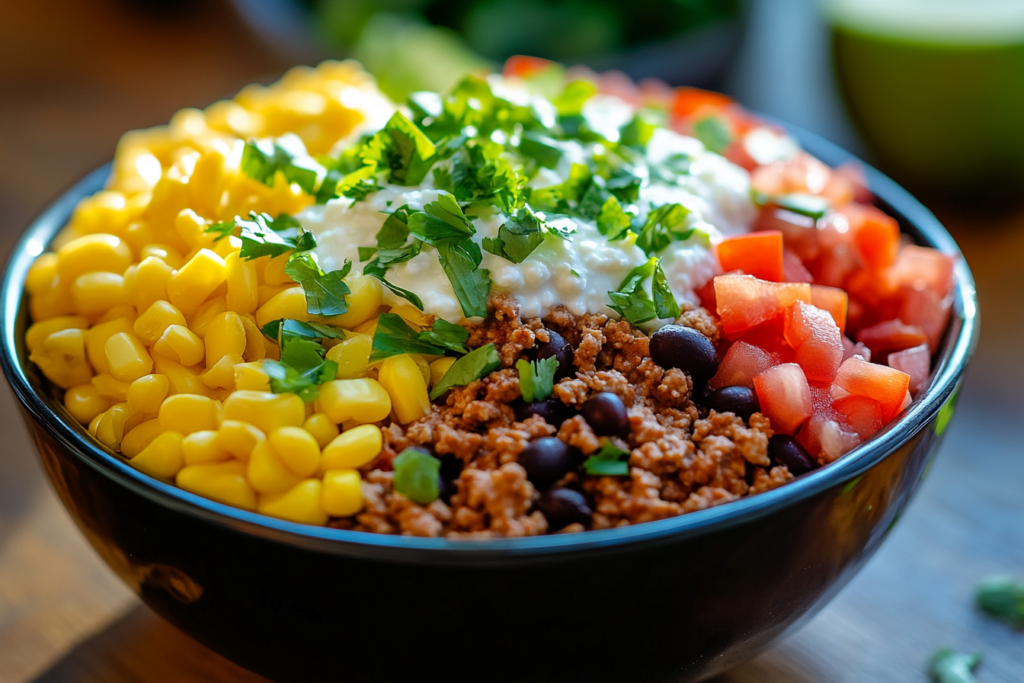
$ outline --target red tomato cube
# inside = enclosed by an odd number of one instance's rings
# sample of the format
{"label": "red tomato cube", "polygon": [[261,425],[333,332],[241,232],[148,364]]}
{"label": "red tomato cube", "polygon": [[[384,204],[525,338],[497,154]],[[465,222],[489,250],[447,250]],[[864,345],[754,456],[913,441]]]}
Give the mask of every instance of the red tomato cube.
{"label": "red tomato cube", "polygon": [[898,318],[909,325],[917,326],[927,335],[930,349],[934,353],[945,330],[951,313],[952,305],[952,296],[941,298],[930,290],[903,288],[901,292],[901,301]]}
{"label": "red tomato cube", "polygon": [[742,386],[753,389],[753,377],[774,366],[779,364],[778,358],[760,348],[742,341],[737,341],[731,345],[719,365],[717,373],[709,381],[709,385],[713,390],[728,386]]}
{"label": "red tomato cube", "polygon": [[856,434],[843,427],[838,420],[815,414],[801,427],[796,437],[809,453],[817,458],[820,463],[827,464],[837,459],[860,443],[862,439]]}
{"label": "red tomato cube", "polygon": [[766,370],[753,378],[753,384],[761,406],[761,412],[770,418],[773,429],[777,432],[792,433],[812,415],[810,387],[802,369],[796,363],[786,363]]}
{"label": "red tomato cube", "polygon": [[888,359],[888,365],[893,368],[909,375],[910,379],[908,389],[912,393],[917,391],[927,379],[930,371],[930,353],[928,345],[921,345],[889,354]]}
{"label": "red tomato cube", "polygon": [[813,279],[812,275],[806,268],[798,255],[788,248],[784,248],[783,253],[783,281],[794,283],[812,283]]}
{"label": "red tomato cube", "polygon": [[789,345],[795,349],[794,361],[800,365],[809,381],[827,383],[832,381],[843,359],[843,350],[842,336],[835,322],[829,313],[809,304],[797,301],[785,314],[784,336]]}
{"label": "red tomato cube", "polygon": [[871,437],[883,426],[881,405],[875,400],[867,397],[851,395],[844,398],[840,398],[833,403],[833,408],[842,418],[845,423],[859,436],[862,441]]}
{"label": "red tomato cube", "polygon": [[897,319],[882,322],[867,328],[861,329],[857,334],[858,341],[869,347],[873,354],[882,354],[894,351],[898,351],[928,343],[929,339],[922,329],[913,325],[908,325]]}
{"label": "red tomato cube", "polygon": [[728,96],[715,92],[689,87],[677,87],[672,105],[672,116],[682,118],[695,118],[697,114],[714,113],[727,107],[733,102]]}
{"label": "red tomato cube", "polygon": [[856,396],[863,396],[878,401],[882,408],[882,423],[888,423],[899,413],[909,386],[910,377],[905,373],[892,368],[868,362],[855,356],[843,362],[835,378],[832,394],[834,398],[841,394],[836,389],[842,390]]}
{"label": "red tomato cube", "polygon": [[783,278],[783,235],[779,230],[753,232],[723,239],[716,247],[719,263],[724,271],[738,270],[762,280],[780,282]]}
{"label": "red tomato cube", "polygon": [[844,352],[843,359],[844,361],[855,355],[860,355],[865,361],[871,361],[871,353],[870,349],[858,341],[856,344],[844,336],[843,338]]}
{"label": "red tomato cube", "polygon": [[738,332],[753,327],[782,313],[797,301],[811,302],[810,284],[804,283],[776,283],[760,280],[749,275],[725,275],[714,278],[714,283],[717,311],[722,323],[723,329],[726,333]]}
{"label": "red tomato cube", "polygon": [[815,307],[827,311],[832,317],[839,329],[841,334],[845,333],[847,315],[849,302],[849,298],[846,292],[838,288],[811,284],[811,302]]}
{"label": "red tomato cube", "polygon": [[527,78],[551,66],[554,62],[544,59],[536,57],[520,55],[513,55],[506,60],[502,70],[502,75],[506,77],[514,77]]}
{"label": "red tomato cube", "polygon": [[913,245],[905,245],[900,251],[891,269],[891,278],[896,285],[915,289],[926,289],[932,291],[941,301],[952,292],[953,278],[953,258],[935,249]]}
{"label": "red tomato cube", "polygon": [[898,222],[872,205],[850,204],[842,210],[848,216],[856,247],[866,267],[871,270],[882,270],[892,265],[896,260],[900,245],[900,235]]}

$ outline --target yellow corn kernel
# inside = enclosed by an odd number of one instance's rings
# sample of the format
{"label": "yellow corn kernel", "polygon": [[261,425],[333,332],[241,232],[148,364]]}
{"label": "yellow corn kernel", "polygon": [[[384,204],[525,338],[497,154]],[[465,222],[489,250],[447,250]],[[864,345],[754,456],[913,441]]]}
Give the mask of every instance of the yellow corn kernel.
{"label": "yellow corn kernel", "polygon": [[336,469],[325,472],[323,479],[321,506],[328,516],[345,517],[354,515],[361,511],[364,506],[361,487],[361,477],[359,472],[353,469]]}
{"label": "yellow corn kernel", "polygon": [[133,324],[137,317],[135,307],[129,304],[124,304],[111,308],[96,320],[97,324],[100,323],[113,321],[119,319],[126,319],[129,323]]}
{"label": "yellow corn kernel", "polygon": [[427,386],[419,367],[407,353],[386,358],[380,367],[378,381],[391,397],[391,404],[399,423],[406,424],[422,417],[430,412],[431,405],[427,392]]}
{"label": "yellow corn kernel", "polygon": [[121,381],[106,373],[102,373],[91,378],[91,383],[101,396],[109,401],[116,403],[127,402],[127,392],[130,386],[129,383]]}
{"label": "yellow corn kernel", "polygon": [[213,217],[217,215],[221,204],[227,181],[227,164],[224,150],[216,146],[203,152],[197,161],[189,182],[190,202],[201,214],[207,217]]}
{"label": "yellow corn kernel", "polygon": [[442,379],[457,359],[450,357],[442,357],[430,363],[430,385],[434,386]]}
{"label": "yellow corn kernel", "polygon": [[259,361],[266,357],[267,353],[267,342],[261,331],[257,326],[253,317],[248,315],[242,315],[241,319],[245,332],[245,338],[246,342],[243,354],[243,359],[248,362]]}
{"label": "yellow corn kernel", "polygon": [[86,357],[84,330],[72,328],[58,331],[47,336],[39,348],[30,354],[29,360],[36,364],[49,379],[62,388],[88,383],[93,375]]}
{"label": "yellow corn kernel", "polygon": [[160,243],[150,242],[141,248],[140,253],[140,262],[150,257],[155,257],[161,260],[172,269],[179,268],[184,262],[182,255],[176,248],[170,245]]}
{"label": "yellow corn kernel", "polygon": [[314,437],[321,448],[326,447],[339,433],[338,427],[324,413],[314,413],[305,420],[302,427]]}
{"label": "yellow corn kernel", "polygon": [[427,361],[425,356],[417,354],[411,354],[410,356],[417,366],[423,378],[425,384],[429,386],[430,382],[430,369],[429,362]]}
{"label": "yellow corn kernel", "polygon": [[380,421],[387,417],[391,410],[391,400],[389,394],[375,379],[358,379],[332,380],[321,385],[318,399],[323,412],[335,423],[341,423],[351,419],[363,424]]}
{"label": "yellow corn kernel", "polygon": [[319,470],[321,452],[320,447],[313,435],[300,427],[283,427],[268,433],[269,442],[284,464],[294,473],[303,477],[311,476]]}
{"label": "yellow corn kernel", "polygon": [[203,383],[214,389],[221,389],[232,390],[236,388],[235,381],[235,366],[243,363],[241,355],[235,354],[229,354],[224,356],[214,365],[201,373],[200,378]]}
{"label": "yellow corn kernel", "polygon": [[144,221],[135,221],[128,224],[123,233],[122,237],[132,248],[132,249],[141,253],[147,245],[158,239],[157,235],[150,225]]}
{"label": "yellow corn kernel", "polygon": [[289,285],[277,286],[260,285],[257,289],[258,297],[258,307],[261,307],[271,300],[275,296],[281,292],[295,287],[294,283]]}
{"label": "yellow corn kernel", "polygon": [[286,254],[269,259],[266,263],[263,270],[263,282],[267,285],[273,286],[284,285],[293,283],[292,278],[283,271],[288,262],[291,255]]}
{"label": "yellow corn kernel", "polygon": [[102,191],[82,200],[76,208],[71,220],[71,228],[73,232],[80,234],[99,233],[99,232],[118,233],[124,226],[128,218],[125,198],[122,193],[111,191]]}
{"label": "yellow corn kernel", "polygon": [[173,232],[175,219],[179,212],[188,205],[189,193],[187,178],[182,177],[178,174],[164,173],[153,187],[151,200],[143,214],[143,219],[150,223],[157,232]]}
{"label": "yellow corn kernel", "polygon": [[143,376],[150,373],[153,367],[153,360],[143,343],[134,334],[122,333],[113,334],[105,343],[105,354],[109,373],[117,380],[130,383]]}
{"label": "yellow corn kernel", "polygon": [[182,442],[182,452],[185,464],[190,465],[226,461],[232,459],[232,454],[217,443],[218,431],[210,430],[201,430],[187,435]]}
{"label": "yellow corn kernel", "polygon": [[146,311],[154,302],[168,299],[168,287],[174,272],[173,268],[161,259],[154,256],[148,256],[137,266],[133,290],[129,293],[139,311]]}
{"label": "yellow corn kernel", "polygon": [[126,403],[118,403],[105,412],[97,426],[96,437],[103,445],[114,451],[118,451],[125,433],[131,429],[126,429],[126,424],[131,416],[131,412]]}
{"label": "yellow corn kernel", "polygon": [[207,226],[203,218],[190,209],[186,208],[179,212],[175,219],[174,226],[179,239],[191,249],[202,248],[213,249],[214,235],[205,232]]}
{"label": "yellow corn kernel", "polygon": [[128,387],[126,393],[126,399],[129,406],[134,413],[148,415],[156,415],[162,403],[167,396],[170,388],[169,379],[163,374],[147,374],[131,383]]}
{"label": "yellow corn kernel", "polygon": [[270,444],[268,440],[264,439],[257,444],[251,453],[247,466],[247,480],[257,492],[265,494],[281,493],[289,489],[302,480],[301,476],[295,474],[285,465],[276,451]]}
{"label": "yellow corn kernel", "polygon": [[88,328],[88,323],[84,318],[77,316],[59,316],[32,324],[25,333],[26,347],[32,352],[41,347],[42,343],[50,334],[67,329],[79,329],[84,330]]}
{"label": "yellow corn kernel", "polygon": [[229,419],[225,419],[218,430],[217,443],[220,447],[226,450],[239,460],[247,462],[256,446],[266,438],[264,433],[253,425],[243,421]]}
{"label": "yellow corn kernel", "polygon": [[382,301],[382,286],[379,280],[371,276],[357,274],[344,278],[351,292],[345,297],[348,308],[347,312],[341,315],[328,317],[324,320],[328,324],[349,329],[354,328],[376,317]]}
{"label": "yellow corn kernel", "polygon": [[246,349],[246,331],[241,318],[235,312],[225,312],[216,317],[210,325],[204,338],[206,353],[206,365],[210,369],[226,356],[237,356],[241,363],[241,357]]}
{"label": "yellow corn kernel", "polygon": [[224,402],[224,418],[247,422],[255,426],[265,434],[286,426],[301,426],[306,416],[305,404],[297,395],[288,393],[278,394],[248,390],[233,392]]}
{"label": "yellow corn kernel", "polygon": [[30,268],[26,276],[25,288],[30,294],[34,295],[43,292],[49,288],[57,275],[59,258],[57,254],[52,252],[46,252],[37,257]]}
{"label": "yellow corn kernel", "polygon": [[252,313],[257,309],[259,300],[257,268],[253,260],[243,260],[239,254],[233,254],[225,258],[227,277],[227,292],[226,301],[228,309],[237,313]]}
{"label": "yellow corn kernel", "polygon": [[82,275],[74,280],[70,292],[73,309],[77,314],[85,316],[96,316],[115,306],[126,302],[126,294],[122,275],[110,272],[93,272]]}
{"label": "yellow corn kernel", "polygon": [[110,407],[110,402],[100,394],[92,383],[73,386],[66,391],[64,397],[64,405],[75,420],[82,424],[89,424],[92,419]]}
{"label": "yellow corn kernel", "polygon": [[114,273],[123,273],[132,263],[132,253],[130,247],[120,238],[112,234],[96,233],[76,238],[62,246],[57,253],[59,273],[70,281],[75,281],[78,277],[87,273],[100,271]]}
{"label": "yellow corn kernel", "polygon": [[283,318],[307,321],[313,319],[308,313],[304,292],[301,286],[293,286],[280,292],[258,309],[255,316],[257,325],[261,328],[269,322]]}
{"label": "yellow corn kernel", "polygon": [[196,310],[226,279],[226,268],[224,260],[217,254],[207,249],[202,249],[172,276],[168,286],[168,294],[171,302],[187,316]]}
{"label": "yellow corn kernel", "polygon": [[327,359],[336,362],[338,367],[336,375],[336,379],[353,379],[365,377],[369,363],[369,357],[372,350],[372,336],[352,333],[346,336],[343,341],[329,349],[326,354]]}
{"label": "yellow corn kernel", "polygon": [[374,317],[359,325],[352,328],[354,332],[369,336],[372,338],[376,331],[378,323],[378,317],[374,315]]}
{"label": "yellow corn kernel", "polygon": [[153,347],[154,352],[176,361],[186,366],[192,366],[201,362],[205,353],[205,348],[202,339],[184,325],[169,325]]}
{"label": "yellow corn kernel", "polygon": [[188,394],[208,395],[209,389],[200,381],[199,371],[193,368],[185,367],[178,362],[156,353],[153,358],[155,372],[167,377],[169,384],[168,395]]}
{"label": "yellow corn kernel", "polygon": [[204,396],[185,394],[178,394],[167,397],[161,405],[159,411],[159,419],[162,426],[169,431],[176,431],[185,435],[204,430],[216,430],[219,426],[221,419],[221,408],[217,401]]}
{"label": "yellow corn kernel", "polygon": [[176,484],[182,489],[221,503],[248,510],[256,510],[256,493],[245,478],[245,464],[235,461],[187,465],[176,474]]}
{"label": "yellow corn kernel", "polygon": [[184,315],[168,301],[154,301],[134,322],[133,328],[136,335],[149,344],[154,344],[164,333],[169,326],[174,325],[185,326],[187,325]]}
{"label": "yellow corn kernel", "polygon": [[321,461],[321,471],[327,471],[333,469],[358,468],[370,463],[380,454],[383,444],[383,437],[380,429],[374,425],[362,425],[347,430],[332,440],[323,450]]}
{"label": "yellow corn kernel", "polygon": [[88,429],[89,433],[95,437],[97,433],[99,424],[102,420],[106,413],[103,412],[93,418],[88,425]]}
{"label": "yellow corn kernel", "polygon": [[321,497],[322,485],[321,481],[316,479],[307,479],[297,483],[285,491],[274,495],[266,495],[260,496],[257,506],[257,511],[266,515],[289,521],[322,526],[327,523],[327,516],[322,507]]}
{"label": "yellow corn kernel", "polygon": [[69,293],[70,288],[65,280],[58,275],[53,280],[48,287],[30,297],[29,302],[30,317],[34,321],[40,321],[59,316],[65,316],[74,313],[72,300]]}
{"label": "yellow corn kernel", "polygon": [[158,419],[154,418],[140,423],[131,430],[126,432],[121,442],[120,450],[123,455],[129,459],[134,457],[140,453],[158,436],[166,431],[160,423]]}
{"label": "yellow corn kernel", "polygon": [[270,387],[269,376],[263,371],[261,362],[253,363],[240,363],[234,366],[234,376],[235,388],[239,390],[248,390],[260,392],[270,392]]}
{"label": "yellow corn kernel", "polygon": [[183,434],[171,431],[166,431],[156,436],[141,452],[129,460],[131,465],[151,476],[164,479],[172,479],[184,466],[182,448]]}
{"label": "yellow corn kernel", "polygon": [[391,308],[390,312],[399,316],[408,323],[415,328],[424,328],[430,326],[430,320],[429,316],[417,308],[410,304],[401,304]]}
{"label": "yellow corn kernel", "polygon": [[120,318],[115,320],[99,323],[90,328],[85,334],[85,342],[88,359],[97,373],[107,373],[107,367],[105,351],[106,342],[113,335],[119,333],[133,333],[133,322],[126,318]]}
{"label": "yellow corn kernel", "polygon": [[214,319],[226,311],[226,302],[224,297],[215,297],[206,302],[190,316],[188,316],[188,327],[200,337],[204,337]]}

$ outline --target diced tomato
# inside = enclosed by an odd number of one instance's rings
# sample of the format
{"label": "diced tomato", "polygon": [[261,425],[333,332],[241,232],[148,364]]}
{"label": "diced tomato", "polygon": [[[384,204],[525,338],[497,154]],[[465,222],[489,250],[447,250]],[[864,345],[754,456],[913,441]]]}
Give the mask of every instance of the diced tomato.
{"label": "diced tomato", "polygon": [[891,270],[891,278],[896,285],[915,289],[926,289],[932,291],[941,301],[952,292],[954,259],[935,249],[913,245],[906,245],[900,250]]}
{"label": "diced tomato", "polygon": [[748,152],[742,138],[737,137],[727,147],[724,154],[725,158],[748,171],[754,170],[759,164],[752,158]]}
{"label": "diced tomato", "polygon": [[874,354],[881,354],[910,348],[929,341],[927,336],[922,329],[916,326],[906,324],[900,320],[895,319],[882,322],[867,328],[861,329],[857,334],[857,340],[869,347]]}
{"label": "diced tomato", "polygon": [[861,356],[864,360],[869,361],[871,360],[871,353],[870,349],[860,342],[855,343],[845,336],[842,339],[844,347],[844,354],[843,359],[844,361],[855,355]]}
{"label": "diced tomato", "polygon": [[811,420],[808,426],[812,432],[817,432],[818,439],[821,448],[817,458],[824,464],[834,461],[857,446],[862,440],[859,435],[846,429],[836,420],[824,420],[815,416]]}
{"label": "diced tomato", "polygon": [[810,285],[805,283],[776,283],[760,280],[749,275],[727,275],[714,278],[716,308],[726,333],[736,332],[751,328],[780,314],[797,301],[810,302]]}
{"label": "diced tomato", "polygon": [[674,117],[692,119],[699,113],[716,112],[730,105],[733,100],[725,95],[718,93],[690,87],[676,87],[671,112]]}
{"label": "diced tomato", "polygon": [[728,386],[742,386],[753,389],[753,377],[778,364],[778,358],[772,354],[760,348],[742,341],[737,341],[731,345],[720,362],[717,373],[709,380],[709,385],[713,390]]}
{"label": "diced tomato", "polygon": [[909,375],[910,379],[908,389],[912,393],[917,391],[927,379],[930,371],[930,351],[927,345],[923,344],[888,355],[888,365],[893,368]]}
{"label": "diced tomato", "polygon": [[758,167],[751,175],[751,185],[757,191],[771,196],[792,193],[802,193],[821,195],[829,183],[833,171],[826,165],[806,152],[801,151],[788,160]]}
{"label": "diced tomato", "polygon": [[901,300],[899,312],[899,318],[906,323],[921,328],[928,338],[931,352],[935,352],[948,323],[952,307],[952,296],[941,298],[930,290],[903,288],[901,292]]}
{"label": "diced tomato", "polygon": [[793,350],[786,340],[784,334],[785,316],[781,314],[771,319],[753,327],[738,333],[726,334],[726,337],[745,342],[758,347],[783,359],[779,362],[792,362]]}
{"label": "diced tomato", "polygon": [[514,55],[507,59],[502,70],[502,75],[506,77],[514,77],[527,78],[545,69],[554,64],[552,61],[536,57],[520,55]]}
{"label": "diced tomato", "polygon": [[794,361],[802,368],[809,381],[816,382],[831,382],[843,359],[843,351],[842,336],[832,317],[829,313],[809,304],[797,301],[787,312],[784,318],[784,336],[788,344],[795,349]]}
{"label": "diced tomato", "polygon": [[845,333],[846,322],[849,302],[849,298],[846,292],[837,288],[811,284],[811,302],[815,307],[827,311],[832,317],[839,329],[841,334]]}
{"label": "diced tomato", "polygon": [[651,77],[643,78],[639,83],[639,87],[643,104],[646,106],[661,109],[668,109],[670,106],[675,96],[673,88],[663,81],[659,79]]}
{"label": "diced tomato", "polygon": [[806,377],[798,364],[788,363],[772,367],[754,377],[753,382],[761,407],[761,412],[770,418],[772,427],[776,432],[793,433],[812,413],[810,389]]}
{"label": "diced tomato", "polygon": [[722,269],[726,271],[738,270],[763,280],[774,282],[781,282],[783,274],[783,236],[781,231],[756,231],[723,239],[717,246],[717,255]]}
{"label": "diced tomato", "polygon": [[813,277],[804,265],[800,258],[790,249],[784,247],[783,254],[783,281],[794,283],[813,283]]}
{"label": "diced tomato", "polygon": [[843,419],[846,424],[863,440],[870,438],[883,426],[881,406],[878,401],[864,396],[851,395],[834,401],[833,408]]}
{"label": "diced tomato", "polygon": [[900,243],[899,226],[895,219],[873,206],[854,204],[849,204],[841,211],[848,216],[856,247],[865,265],[872,270],[881,270],[890,266],[895,262],[899,251]]}
{"label": "diced tomato", "polygon": [[[856,396],[863,396],[878,401],[882,408],[882,423],[887,423],[899,413],[908,389],[910,376],[895,369],[865,361],[855,356],[843,362],[835,378],[834,386]],[[833,391],[833,398],[837,393]]]}
{"label": "diced tomato", "polygon": [[758,231],[778,230],[783,233],[785,247],[793,252],[803,261],[811,260],[817,256],[819,250],[816,233],[816,222],[813,218],[784,209],[772,204],[768,204],[760,211],[752,229]]}
{"label": "diced tomato", "polygon": [[601,72],[598,78],[598,88],[601,93],[617,97],[636,106],[641,105],[642,99],[640,90],[636,83],[624,72],[617,70]]}

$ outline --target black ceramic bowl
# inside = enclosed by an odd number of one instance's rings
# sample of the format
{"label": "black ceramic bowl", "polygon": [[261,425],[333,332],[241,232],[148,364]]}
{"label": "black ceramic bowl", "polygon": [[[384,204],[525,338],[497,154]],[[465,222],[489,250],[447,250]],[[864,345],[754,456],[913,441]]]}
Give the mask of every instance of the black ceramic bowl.
{"label": "black ceramic bowl", "polygon": [[[284,522],[219,504],[147,477],[104,449],[71,419],[39,372],[28,361],[23,339],[28,319],[23,283],[30,264],[64,224],[79,199],[101,188],[108,171],[105,167],[84,179],[28,228],[4,273],[0,362],[23,408],[49,478],[74,520],[103,559],[154,610],[205,645],[245,667],[279,681],[375,680],[572,681],[691,681],[712,676],[746,660],[820,609],[877,549],[917,489],[952,414],[962,376],[978,335],[977,303],[971,274],[962,259],[957,262],[952,320],[937,357],[931,385],[900,419],[840,460],[776,490],[708,510],[658,522],[582,534],[485,541],[453,541],[368,534]],[[866,171],[879,202],[916,241],[959,256],[956,244],[932,215],[901,188],[871,168]],[[851,156],[814,136],[797,133],[807,150],[834,165]]]}

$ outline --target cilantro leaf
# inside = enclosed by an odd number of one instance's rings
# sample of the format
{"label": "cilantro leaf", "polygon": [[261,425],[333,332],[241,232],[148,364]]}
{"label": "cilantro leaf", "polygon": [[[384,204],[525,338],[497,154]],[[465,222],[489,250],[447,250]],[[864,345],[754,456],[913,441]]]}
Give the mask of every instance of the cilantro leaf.
{"label": "cilantro leaf", "polygon": [[409,218],[408,205],[403,205],[389,214],[376,236],[377,245],[378,249],[396,249],[404,246],[410,233],[408,224]]}
{"label": "cilantro leaf", "polygon": [[623,209],[617,198],[610,196],[601,208],[596,220],[598,231],[612,241],[624,237],[631,226],[631,217]]}
{"label": "cilantro leaf", "polygon": [[265,141],[248,141],[244,147],[240,167],[243,173],[269,187],[273,187],[277,173],[281,172],[290,183],[296,183],[308,194],[314,194],[320,174],[325,170],[314,162],[302,160],[298,161],[286,150],[278,144]]}
{"label": "cilantro leaf", "polygon": [[935,654],[930,661],[929,672],[932,680],[938,683],[976,683],[976,679],[972,671],[978,666],[981,660],[980,653],[966,655],[957,653],[949,648],[941,648]]}
{"label": "cilantro leaf", "polygon": [[482,242],[482,246],[485,251],[504,258],[513,263],[522,263],[544,240],[544,236],[547,231],[544,222],[539,219],[529,206],[525,205],[507,218],[506,222],[500,227],[496,238],[485,238]]}
{"label": "cilantro leaf", "polygon": [[280,360],[264,359],[262,367],[270,378],[271,391],[275,393],[295,393],[306,402],[312,402],[318,395],[317,386],[336,377],[338,363],[325,359],[325,348],[315,339],[344,337],[344,332],[328,326],[291,320],[279,320],[265,325],[262,331],[280,344]]}
{"label": "cilantro leaf", "polygon": [[421,311],[425,309],[422,300],[413,292],[398,286],[392,283],[386,279],[384,270],[380,267],[379,263],[376,259],[364,269],[364,274],[374,277],[380,281],[383,286],[396,295],[406,299]]}
{"label": "cilantro leaf", "polygon": [[453,238],[464,238],[474,235],[476,231],[470,220],[465,214],[452,194],[441,193],[436,201],[426,204],[422,212],[411,213],[408,218],[408,228],[411,234],[424,242],[437,246],[440,242]]}
{"label": "cilantro leaf", "polygon": [[352,292],[343,280],[351,270],[352,264],[347,258],[341,269],[327,273],[322,271],[312,255],[307,253],[294,256],[284,268],[284,272],[301,285],[305,295],[308,314],[330,316],[344,314],[348,309],[345,297]]}
{"label": "cilantro leaf", "polygon": [[535,210],[548,212],[571,213],[575,205],[580,200],[583,193],[588,189],[592,179],[592,173],[585,164],[574,163],[570,170],[569,178],[562,183],[541,188],[531,189],[526,199]]}
{"label": "cilantro leaf", "polygon": [[370,194],[378,191],[384,189],[374,181],[361,178],[356,182],[343,188],[339,187],[338,191],[341,196],[352,199],[354,203],[364,200]]}
{"label": "cilantro leaf", "polygon": [[478,268],[482,258],[479,245],[467,239],[461,242],[446,241],[437,246],[440,263],[452,286],[463,312],[466,317],[485,317],[487,313],[487,304],[491,281],[488,269]]}
{"label": "cilantro leaf", "polygon": [[377,247],[357,247],[359,261],[364,262],[368,260],[373,258],[378,251]]}
{"label": "cilantro leaf", "polygon": [[534,159],[543,167],[551,169],[556,168],[563,155],[562,151],[555,140],[540,133],[529,131],[523,133],[519,147],[519,151],[523,156]]}
{"label": "cilantro leaf", "polygon": [[468,338],[468,331],[457,325],[453,325],[442,320],[436,320],[431,330],[416,331],[398,315],[391,313],[383,313],[379,316],[377,328],[374,334],[370,362],[375,362],[391,356],[405,354],[436,355],[444,355],[448,352],[467,353],[464,345]]}
{"label": "cilantro leaf", "polygon": [[1017,629],[1024,629],[1024,581],[1014,579],[1007,577],[995,576],[984,580],[976,589],[976,600],[978,607],[990,615],[1008,622]]}
{"label": "cilantro leaf", "polygon": [[651,211],[639,231],[636,244],[646,253],[650,255],[660,252],[675,239],[684,240],[693,233],[689,231],[677,232],[677,228],[681,226],[690,212],[687,208],[677,203],[663,205]]}
{"label": "cilantro leaf", "polygon": [[568,83],[559,95],[553,98],[552,101],[560,116],[575,116],[581,114],[585,102],[598,92],[597,86],[594,82],[583,79],[578,79]]}
{"label": "cilantro leaf", "polygon": [[215,234],[214,241],[219,241],[232,235],[236,227],[237,227],[235,221],[219,221],[207,226],[204,230],[205,233]]}
{"label": "cilantro leaf", "polygon": [[429,342],[437,346],[459,354],[468,353],[465,345],[469,338],[469,331],[462,326],[448,322],[442,319],[436,319],[433,324],[431,330],[421,331],[418,335],[419,340]]}
{"label": "cilantro leaf", "polygon": [[425,506],[437,499],[440,495],[439,480],[441,461],[423,450],[418,448],[405,448],[392,462],[394,473],[394,489],[414,502]]}
{"label": "cilantro leaf", "polygon": [[681,313],[681,309],[673,294],[669,285],[660,260],[659,258],[656,263],[652,279],[652,293],[655,305],[656,314],[659,319],[677,318]]}
{"label": "cilantro leaf", "polygon": [[279,319],[266,323],[261,329],[263,334],[283,347],[285,341],[295,338],[299,338],[315,340],[324,339],[342,339],[346,338],[345,330],[320,323],[312,322],[307,322],[291,319]]}
{"label": "cilantro leaf", "polygon": [[620,143],[629,147],[641,150],[646,148],[658,125],[641,113],[638,113],[627,123],[619,129],[620,135]]}
{"label": "cilantro leaf", "polygon": [[387,173],[389,181],[401,185],[417,185],[422,182],[434,163],[435,145],[418,127],[400,112],[395,112],[381,131],[372,137],[363,147],[362,154],[364,161]]}
{"label": "cilantro leaf", "polygon": [[630,166],[623,165],[613,170],[606,183],[607,189],[621,201],[625,203],[634,203],[638,201],[640,188],[643,183],[643,178]]}
{"label": "cilantro leaf", "polygon": [[478,348],[456,360],[430,393],[430,399],[435,400],[452,388],[458,386],[464,386],[489,374],[501,367],[501,361],[493,342]]}
{"label": "cilantro leaf", "polygon": [[444,182],[451,184],[449,189],[458,201],[493,201],[503,208],[509,210],[517,205],[520,193],[520,179],[505,156],[503,146],[492,141],[486,141],[469,143],[463,147],[453,156],[450,174]]}
{"label": "cilantro leaf", "polygon": [[628,461],[622,458],[628,458],[630,452],[617,447],[611,440],[605,440],[600,449],[585,460],[583,466],[587,474],[602,476],[624,476],[629,474],[629,468]]}
{"label": "cilantro leaf", "polygon": [[321,183],[314,197],[315,204],[325,204],[326,202],[339,196],[338,191],[338,186],[342,178],[341,172],[336,169],[328,170],[324,179]]}
{"label": "cilantro leaf", "polygon": [[658,311],[655,303],[642,286],[643,282],[654,275],[658,259],[652,257],[645,263],[633,269],[624,280],[617,291],[607,292],[612,302],[609,306],[634,326],[651,320],[657,317]]}
{"label": "cilantro leaf", "polygon": [[553,392],[554,377],[559,365],[557,357],[550,357],[537,361],[517,360],[516,367],[518,372],[522,397],[527,403],[544,400],[550,397]]}
{"label": "cilantro leaf", "polygon": [[715,116],[709,116],[696,122],[693,127],[694,137],[701,141],[708,150],[719,154],[723,153],[732,141],[733,135],[728,123],[722,118]]}
{"label": "cilantro leaf", "polygon": [[272,219],[268,214],[257,214],[251,211],[249,220],[236,218],[235,222],[240,229],[240,237],[242,241],[240,257],[247,260],[267,256],[275,257],[291,251],[309,251],[315,248],[316,242],[314,235],[304,230],[298,220],[286,214],[281,214]]}
{"label": "cilantro leaf", "polygon": [[306,403],[312,402],[318,395],[318,385],[335,378],[337,371],[337,362],[326,360],[304,372],[299,371],[283,362],[265,359],[262,364],[262,368],[270,378],[270,385],[272,393],[295,393]]}

